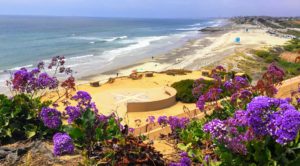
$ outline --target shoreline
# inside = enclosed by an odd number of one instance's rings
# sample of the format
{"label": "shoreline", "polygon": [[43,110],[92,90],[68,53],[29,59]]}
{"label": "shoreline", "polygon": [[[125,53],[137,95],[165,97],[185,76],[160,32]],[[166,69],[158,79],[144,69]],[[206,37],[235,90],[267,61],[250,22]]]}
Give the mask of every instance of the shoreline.
{"label": "shoreline", "polygon": [[97,82],[104,83],[110,79],[108,78],[117,78],[117,72],[119,77],[125,77],[129,76],[134,69],[138,72],[161,72],[165,71],[169,69],[189,69],[189,65],[183,66],[177,66],[181,63],[189,56],[195,54],[200,50],[205,48],[212,44],[213,44],[212,38],[217,38],[229,32],[229,27],[231,27],[233,23],[227,19],[227,24],[217,28],[225,29],[219,32],[198,32],[203,34],[196,39],[191,39],[187,41],[182,45],[162,54],[158,54],[153,56],[155,58],[146,58],[130,65],[126,65],[126,66],[114,69],[109,70],[102,73],[97,74],[93,74],[89,76],[85,76],[77,79],[77,85],[87,84],[91,82]]}
{"label": "shoreline", "polygon": [[[153,56],[155,58],[146,58],[136,63],[119,68],[106,71],[106,72],[95,74],[77,79],[77,85],[87,84],[93,82],[98,82],[101,84],[106,83],[111,78],[117,78],[117,72],[119,77],[125,77],[130,75],[132,71],[143,72],[160,72],[173,69],[199,70],[221,62],[225,59],[246,49],[257,49],[270,47],[284,44],[288,39],[272,36],[267,33],[267,29],[258,26],[237,24],[228,20],[228,23],[220,27],[223,31],[213,32],[209,32],[203,33],[200,38],[188,40],[185,44],[166,53]],[[235,43],[234,41],[236,37],[241,37],[241,43]],[[226,64],[222,64],[224,67],[229,66]],[[250,30],[246,32],[245,29],[249,29]]]}

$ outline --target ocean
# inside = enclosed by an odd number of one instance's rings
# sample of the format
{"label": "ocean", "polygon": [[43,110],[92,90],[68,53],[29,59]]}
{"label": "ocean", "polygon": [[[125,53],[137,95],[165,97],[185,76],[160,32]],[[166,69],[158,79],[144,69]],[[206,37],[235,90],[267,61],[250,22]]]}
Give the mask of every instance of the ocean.
{"label": "ocean", "polygon": [[137,62],[143,59],[162,54],[182,45],[189,40],[194,38],[198,38],[202,34],[197,30],[210,26],[217,26],[223,23],[224,20],[218,19],[144,19],[122,18],[95,18],[73,17],[48,17],[26,16],[0,16],[0,86],[4,85],[5,80],[9,78],[9,74],[22,67],[32,68],[40,61],[50,62],[51,57],[61,55],[66,56],[66,66],[71,67],[75,72],[75,76],[78,78],[101,73],[109,70],[126,66]]}

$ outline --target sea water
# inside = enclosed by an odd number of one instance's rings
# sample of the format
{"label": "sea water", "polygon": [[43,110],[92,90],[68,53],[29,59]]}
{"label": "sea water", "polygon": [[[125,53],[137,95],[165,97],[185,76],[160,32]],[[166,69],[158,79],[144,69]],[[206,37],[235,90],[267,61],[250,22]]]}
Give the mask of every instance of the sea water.
{"label": "sea water", "polygon": [[66,57],[66,66],[72,68],[75,72],[75,77],[83,77],[101,73],[116,68],[118,68],[135,63],[143,59],[158,55],[168,51],[183,44],[190,39],[199,37],[202,34],[197,30],[210,26],[218,26],[225,20],[217,19],[145,19],[123,18],[98,18],[76,17],[61,17],[15,16],[0,16],[0,86],[4,86],[4,83],[14,71],[22,67],[34,68],[38,62],[43,61],[49,64],[51,57],[60,55]]}

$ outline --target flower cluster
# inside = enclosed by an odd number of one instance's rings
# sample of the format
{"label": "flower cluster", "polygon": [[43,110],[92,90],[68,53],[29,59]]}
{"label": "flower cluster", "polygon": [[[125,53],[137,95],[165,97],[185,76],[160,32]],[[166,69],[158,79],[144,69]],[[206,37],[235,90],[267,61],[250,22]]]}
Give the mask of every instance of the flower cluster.
{"label": "flower cluster", "polygon": [[168,124],[169,124],[172,130],[173,131],[177,129],[184,129],[188,123],[189,121],[189,119],[185,117],[181,118],[179,118],[175,116],[170,116],[168,120]]}
{"label": "flower cluster", "polygon": [[275,86],[276,84],[280,84],[284,79],[285,75],[284,71],[276,66],[275,64],[271,64],[268,68],[267,72],[265,73],[264,74],[261,80],[258,81],[256,86],[255,87],[256,90],[262,94],[266,95],[270,97],[274,96],[277,92],[277,90]]}
{"label": "flower cluster", "polygon": [[74,153],[74,146],[72,138],[66,133],[56,133],[53,137],[54,151],[53,149],[54,154],[58,156],[61,155],[66,154],[70,154]]}
{"label": "flower cluster", "polygon": [[148,116],[148,119],[147,117],[146,122],[151,123],[155,123],[155,116]]}
{"label": "flower cluster", "polygon": [[158,117],[157,123],[158,121],[159,125],[164,126],[166,126],[168,123],[168,117],[166,116],[162,116]]}
{"label": "flower cluster", "polygon": [[24,68],[22,68],[14,73],[11,81],[12,87],[13,90],[18,91],[22,93],[32,93],[37,91],[40,90],[49,88],[50,89],[54,89],[58,87],[58,79],[57,81],[56,77],[51,77],[46,73],[42,73],[41,74],[40,69],[34,69],[30,71]]}
{"label": "flower cluster", "polygon": [[290,99],[279,99],[260,96],[255,98],[248,105],[247,110],[247,117],[249,126],[254,130],[255,134],[259,136],[270,135],[280,144],[285,144],[295,139],[300,129],[300,112],[294,108],[295,107],[289,104]]}
{"label": "flower cluster", "polygon": [[292,109],[287,109],[287,110],[279,112],[277,112],[273,114],[270,122],[268,125],[270,134],[274,137],[276,138],[276,142],[277,142],[280,144],[285,144],[289,142],[294,140],[296,138],[300,128],[300,112],[296,111]]}
{"label": "flower cluster", "polygon": [[299,132],[300,128],[300,112],[297,110],[289,103],[290,99],[281,99],[271,98],[263,96],[258,96],[253,99],[247,106],[247,110],[239,110],[235,112],[234,117],[223,120],[215,119],[205,124],[203,128],[204,132],[210,133],[212,138],[223,144],[234,152],[245,155],[247,154],[246,144],[250,141],[254,139],[258,139],[259,140],[265,136],[270,136],[278,143],[284,145],[294,140],[297,136]]}
{"label": "flower cluster", "polygon": [[213,102],[218,100],[226,96],[232,96],[232,103],[236,103],[238,98],[246,100],[252,96],[252,92],[246,89],[251,86],[248,79],[240,76],[234,76],[233,79],[228,80],[223,83],[222,81],[222,77],[229,76],[229,72],[227,74],[225,69],[220,67],[215,68],[215,73],[213,76],[214,79],[212,84],[208,84],[208,82],[203,79],[199,79],[195,81],[193,89],[193,94],[198,100],[196,104],[197,108],[201,109],[199,110],[204,110],[206,102]]}
{"label": "flower cluster", "polygon": [[192,163],[189,157],[188,158],[188,154],[185,152],[184,152],[179,155],[182,157],[179,163],[170,163],[170,165],[168,166],[190,166]]}
{"label": "flower cluster", "polygon": [[44,124],[46,126],[53,129],[57,128],[62,124],[61,119],[61,113],[55,109],[53,108],[42,108],[42,109],[40,113],[40,117]]}
{"label": "flower cluster", "polygon": [[159,124],[160,125],[164,127],[164,126],[169,125],[170,125],[171,128],[174,133],[176,130],[177,129],[184,129],[189,122],[189,119],[185,117],[181,118],[174,116],[168,116],[170,117],[164,116],[160,116],[157,121]]}
{"label": "flower cluster", "polygon": [[217,140],[220,143],[225,144],[226,147],[230,149],[234,152],[239,154],[246,155],[247,153],[246,142],[251,141],[254,137],[253,131],[251,129],[247,130],[244,130],[248,128],[247,127],[245,119],[245,111],[237,111],[234,117],[226,120],[222,121],[218,119],[215,119],[209,122],[203,126],[203,130],[206,132],[211,134],[212,138]]}
{"label": "flower cluster", "polygon": [[82,112],[87,111],[85,110],[89,109],[93,110],[98,116],[98,110],[96,107],[95,103],[91,101],[92,99],[92,98],[89,93],[88,93],[84,91],[79,91],[70,99],[77,101],[77,105],[75,106],[67,106],[65,109],[68,116],[69,116],[68,121],[69,124],[73,122],[73,121],[77,119],[81,116]]}

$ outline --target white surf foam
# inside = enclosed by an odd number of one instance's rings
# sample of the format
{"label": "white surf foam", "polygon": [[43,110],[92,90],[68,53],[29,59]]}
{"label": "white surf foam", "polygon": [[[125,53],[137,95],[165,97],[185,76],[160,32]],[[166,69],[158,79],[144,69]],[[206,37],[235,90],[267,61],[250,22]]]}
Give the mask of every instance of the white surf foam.
{"label": "white surf foam", "polygon": [[125,47],[116,49],[104,52],[102,57],[104,57],[111,61],[116,57],[120,55],[124,55],[130,53],[132,51],[149,46],[152,42],[158,41],[163,39],[169,36],[153,36],[151,37],[139,37],[129,41],[133,43],[135,43]]}
{"label": "white surf foam", "polygon": [[189,25],[187,26],[193,27],[197,27],[203,25],[201,23],[197,23],[195,24]]}
{"label": "white surf foam", "polygon": [[20,66],[15,67],[7,70],[12,71],[18,70],[22,68],[30,68],[34,66],[31,64],[30,65]]}
{"label": "white surf foam", "polygon": [[196,31],[200,29],[199,27],[195,27],[193,28],[183,28],[175,29],[178,31]]}
{"label": "white surf foam", "polygon": [[127,39],[129,37],[127,36],[120,36],[108,38],[103,38],[93,37],[77,36],[75,37],[70,37],[73,39],[81,40],[85,40],[90,41],[91,45],[92,44],[96,42],[111,42],[119,40]]}
{"label": "white surf foam", "polygon": [[72,57],[65,59],[67,60],[71,60],[82,59],[90,57],[93,57],[95,55],[91,54],[87,54],[89,55],[77,56]]}

